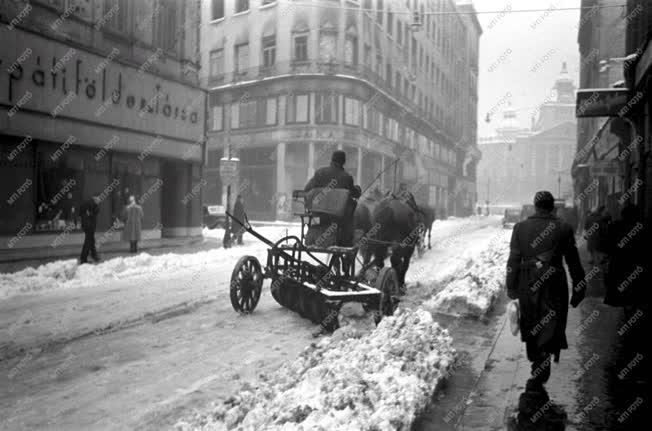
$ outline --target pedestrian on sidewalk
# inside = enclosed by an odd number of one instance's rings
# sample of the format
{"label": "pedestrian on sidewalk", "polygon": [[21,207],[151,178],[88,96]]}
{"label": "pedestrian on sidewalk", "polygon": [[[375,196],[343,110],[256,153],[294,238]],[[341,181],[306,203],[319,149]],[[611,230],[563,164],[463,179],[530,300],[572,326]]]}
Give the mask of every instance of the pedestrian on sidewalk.
{"label": "pedestrian on sidewalk", "polygon": [[138,242],[141,238],[142,222],[144,215],[142,207],[136,203],[135,195],[130,195],[128,203],[124,211],[125,224],[123,232],[123,240],[130,242],[130,253],[137,253],[137,246]]}
{"label": "pedestrian on sidewalk", "polygon": [[565,332],[568,312],[568,287],[566,275],[562,262],[566,262],[572,279],[573,291],[570,303],[573,307],[577,307],[584,297],[586,288],[585,273],[581,265],[572,227],[554,216],[554,197],[549,191],[541,191],[536,193],[534,200],[535,214],[516,224],[513,230],[507,267],[506,286],[509,298],[519,300],[520,316],[519,326],[522,341],[526,343],[527,358],[532,363],[530,384],[542,388],[550,376],[551,355],[558,363],[561,349],[568,348]]}
{"label": "pedestrian on sidewalk", "polygon": [[87,263],[89,252],[94,262],[99,262],[100,260],[96,250],[95,239],[95,234],[97,223],[97,216],[99,213],[99,196],[96,194],[81,204],[80,209],[81,225],[84,232],[84,241],[79,262],[81,264]]}
{"label": "pedestrian on sidewalk", "polygon": [[[238,193],[234,207],[233,214],[234,218],[244,223],[248,222],[243,202],[242,196]],[[231,225],[232,227],[232,241],[236,240],[239,245],[243,244],[244,225],[234,220],[233,220]]]}

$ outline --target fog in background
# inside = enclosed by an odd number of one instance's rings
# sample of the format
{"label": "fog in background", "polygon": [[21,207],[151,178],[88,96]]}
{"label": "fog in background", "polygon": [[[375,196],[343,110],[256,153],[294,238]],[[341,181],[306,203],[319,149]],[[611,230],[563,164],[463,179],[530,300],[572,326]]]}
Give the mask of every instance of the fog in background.
{"label": "fog in background", "polygon": [[561,69],[562,62],[567,61],[569,75],[578,86],[579,75],[579,54],[577,42],[577,32],[580,10],[562,11],[554,9],[569,7],[580,7],[580,0],[557,0],[553,2],[534,0],[473,0],[477,12],[490,11],[547,9],[549,11],[539,12],[488,14],[478,13],[478,18],[483,29],[483,33],[480,40],[479,61],[479,84],[478,137],[492,135],[500,120],[500,115],[506,104],[502,104],[496,111],[489,123],[485,121],[487,112],[491,111],[510,91],[513,108],[517,109],[517,114],[520,125],[529,128],[532,111],[551,94],[551,89]]}

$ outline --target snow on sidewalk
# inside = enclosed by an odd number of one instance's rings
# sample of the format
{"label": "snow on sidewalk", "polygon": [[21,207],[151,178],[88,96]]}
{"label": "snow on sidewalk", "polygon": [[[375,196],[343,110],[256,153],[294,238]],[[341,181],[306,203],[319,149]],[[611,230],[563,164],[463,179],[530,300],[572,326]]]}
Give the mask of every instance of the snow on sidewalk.
{"label": "snow on sidewalk", "polygon": [[352,337],[346,338],[337,337],[338,332],[307,349],[296,360],[268,375],[263,375],[256,389],[245,384],[237,395],[218,405],[211,411],[177,423],[177,429],[225,430],[237,427],[242,430],[297,430],[301,429],[346,430],[385,430],[408,429],[418,415],[426,406],[440,380],[445,376],[455,357],[452,340],[447,331],[441,328],[425,310],[402,310],[393,316],[384,318],[371,333],[361,338]]}
{"label": "snow on sidewalk", "polygon": [[484,316],[491,308],[495,300],[503,289],[506,269],[506,263],[509,252],[509,242],[512,230],[501,230],[487,243],[483,245],[481,253],[477,254],[478,247],[474,251],[476,255],[468,258],[467,264],[448,276],[443,288],[423,304],[425,308],[435,312],[475,317]]}
{"label": "snow on sidewalk", "polygon": [[[145,253],[114,258],[95,264],[79,265],[76,259],[61,260],[45,264],[35,268],[28,268],[14,273],[0,274],[0,300],[21,294],[31,294],[60,288],[93,287],[115,280],[157,273],[170,273],[187,268],[199,267],[229,259],[236,261],[242,255],[259,253],[268,246],[251,237],[245,237],[245,245],[229,249],[219,248],[201,252],[180,254],[170,253],[155,256]],[[257,231],[274,241],[281,238],[287,232],[293,233],[293,228],[279,227],[260,227]],[[209,236],[223,235],[224,231],[220,229],[211,230],[205,229]]]}

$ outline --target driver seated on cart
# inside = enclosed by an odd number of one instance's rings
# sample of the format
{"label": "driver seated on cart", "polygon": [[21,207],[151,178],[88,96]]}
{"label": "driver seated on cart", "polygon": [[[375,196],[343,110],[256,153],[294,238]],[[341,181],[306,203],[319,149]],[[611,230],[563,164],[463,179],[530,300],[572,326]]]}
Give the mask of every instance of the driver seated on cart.
{"label": "driver seated on cart", "polygon": [[[308,246],[315,242],[315,237],[321,245],[326,246],[334,245],[346,247],[352,246],[354,230],[353,217],[356,205],[356,201],[361,195],[360,187],[354,185],[353,177],[344,169],[346,158],[345,151],[333,151],[330,166],[318,169],[306,185],[304,189],[305,192],[313,192],[309,199],[314,201],[310,203],[312,207],[318,196],[333,190],[341,189],[349,191],[344,207],[343,214],[339,217],[332,214],[319,214],[319,223],[316,229],[309,230],[306,239]],[[335,225],[335,229],[329,228]]]}

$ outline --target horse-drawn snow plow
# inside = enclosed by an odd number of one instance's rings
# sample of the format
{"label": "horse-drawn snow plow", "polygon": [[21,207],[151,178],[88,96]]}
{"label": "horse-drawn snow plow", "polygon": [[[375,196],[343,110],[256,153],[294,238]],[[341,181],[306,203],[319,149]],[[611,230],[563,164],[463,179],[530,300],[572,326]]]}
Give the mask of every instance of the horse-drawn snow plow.
{"label": "horse-drawn snow plow", "polygon": [[[295,190],[293,197],[295,201],[303,200],[304,212],[294,214],[301,219],[301,232],[299,236],[289,235],[274,242],[256,232],[247,221],[238,221],[247,232],[269,246],[264,268],[255,256],[243,256],[237,263],[232,274],[230,288],[230,297],[233,308],[240,313],[252,313],[257,306],[265,279],[271,279],[271,294],[279,304],[322,326],[323,330],[332,331],[338,327],[338,314],[341,306],[346,302],[359,302],[368,311],[373,312],[377,323],[383,316],[392,315],[398,302],[399,288],[398,279],[394,269],[386,267],[378,271],[369,265],[363,266],[358,272],[356,267],[358,247],[365,242],[364,238],[352,247],[329,245],[337,234],[329,228],[325,230],[315,222],[320,217],[331,217],[341,215],[342,203],[348,199],[348,191],[325,188],[311,194]],[[228,217],[234,217],[227,212]]]}

